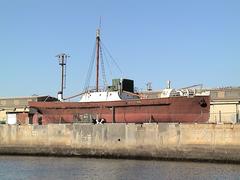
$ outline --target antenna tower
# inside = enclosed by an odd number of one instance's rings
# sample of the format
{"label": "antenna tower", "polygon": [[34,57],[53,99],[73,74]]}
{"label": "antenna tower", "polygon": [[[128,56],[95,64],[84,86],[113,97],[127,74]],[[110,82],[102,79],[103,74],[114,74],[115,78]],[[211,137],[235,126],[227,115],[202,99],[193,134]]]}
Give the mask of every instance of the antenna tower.
{"label": "antenna tower", "polygon": [[61,88],[59,92],[58,93],[58,98],[61,102],[62,101],[64,100],[63,96],[64,94],[63,92],[65,88],[66,90],[66,66],[67,60],[70,56],[64,53],[60,53],[62,54],[58,54],[56,57],[58,58],[59,64],[61,67]]}

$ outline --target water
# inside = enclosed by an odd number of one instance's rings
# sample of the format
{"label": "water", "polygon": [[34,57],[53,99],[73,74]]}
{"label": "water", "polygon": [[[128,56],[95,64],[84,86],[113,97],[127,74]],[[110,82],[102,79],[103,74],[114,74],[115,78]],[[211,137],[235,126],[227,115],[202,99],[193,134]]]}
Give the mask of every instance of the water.
{"label": "water", "polygon": [[0,156],[0,180],[9,179],[16,179],[21,180],[34,179],[38,180],[39,179],[65,179],[86,179],[92,180],[96,179],[105,180],[135,180],[142,179],[146,180],[151,179],[165,179],[163,180],[173,179],[240,179],[240,165],[228,164],[201,163],[193,162],[144,161],[142,160],[123,160],[101,159],[92,159],[57,157],[36,157],[14,156]]}

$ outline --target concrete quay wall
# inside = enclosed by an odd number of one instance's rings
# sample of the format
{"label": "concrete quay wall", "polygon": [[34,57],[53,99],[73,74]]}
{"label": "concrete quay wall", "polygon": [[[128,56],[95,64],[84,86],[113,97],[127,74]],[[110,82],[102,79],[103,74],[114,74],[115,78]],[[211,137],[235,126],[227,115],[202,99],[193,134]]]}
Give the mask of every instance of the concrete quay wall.
{"label": "concrete quay wall", "polygon": [[37,125],[0,125],[0,154],[43,155],[70,156],[77,156],[117,158],[152,159],[164,159],[209,161],[240,162],[240,124],[188,124],[166,123],[153,124],[105,124],[101,125],[83,124],[61,124]]}

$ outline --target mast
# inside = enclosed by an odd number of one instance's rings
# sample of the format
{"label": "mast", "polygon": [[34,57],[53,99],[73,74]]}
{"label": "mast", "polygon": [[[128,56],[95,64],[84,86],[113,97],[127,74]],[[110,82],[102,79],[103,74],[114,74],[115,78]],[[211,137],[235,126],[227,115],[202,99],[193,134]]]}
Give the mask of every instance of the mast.
{"label": "mast", "polygon": [[99,57],[100,43],[100,29],[97,29],[96,36],[96,92],[100,91],[99,90],[99,59],[100,55]]}

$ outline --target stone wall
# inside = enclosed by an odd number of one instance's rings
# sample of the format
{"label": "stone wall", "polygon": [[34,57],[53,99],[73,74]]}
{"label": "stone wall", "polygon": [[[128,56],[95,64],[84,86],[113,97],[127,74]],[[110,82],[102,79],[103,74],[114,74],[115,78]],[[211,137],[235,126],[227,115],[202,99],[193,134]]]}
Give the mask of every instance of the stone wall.
{"label": "stone wall", "polygon": [[13,125],[0,125],[0,154],[21,154],[30,155],[85,156],[101,157],[124,158],[163,159],[180,159],[189,160],[212,161],[240,162],[240,124],[190,124],[160,123],[156,124],[151,124],[106,124],[102,125],[82,124],[51,124],[42,126],[38,125],[25,125],[21,126]]}

